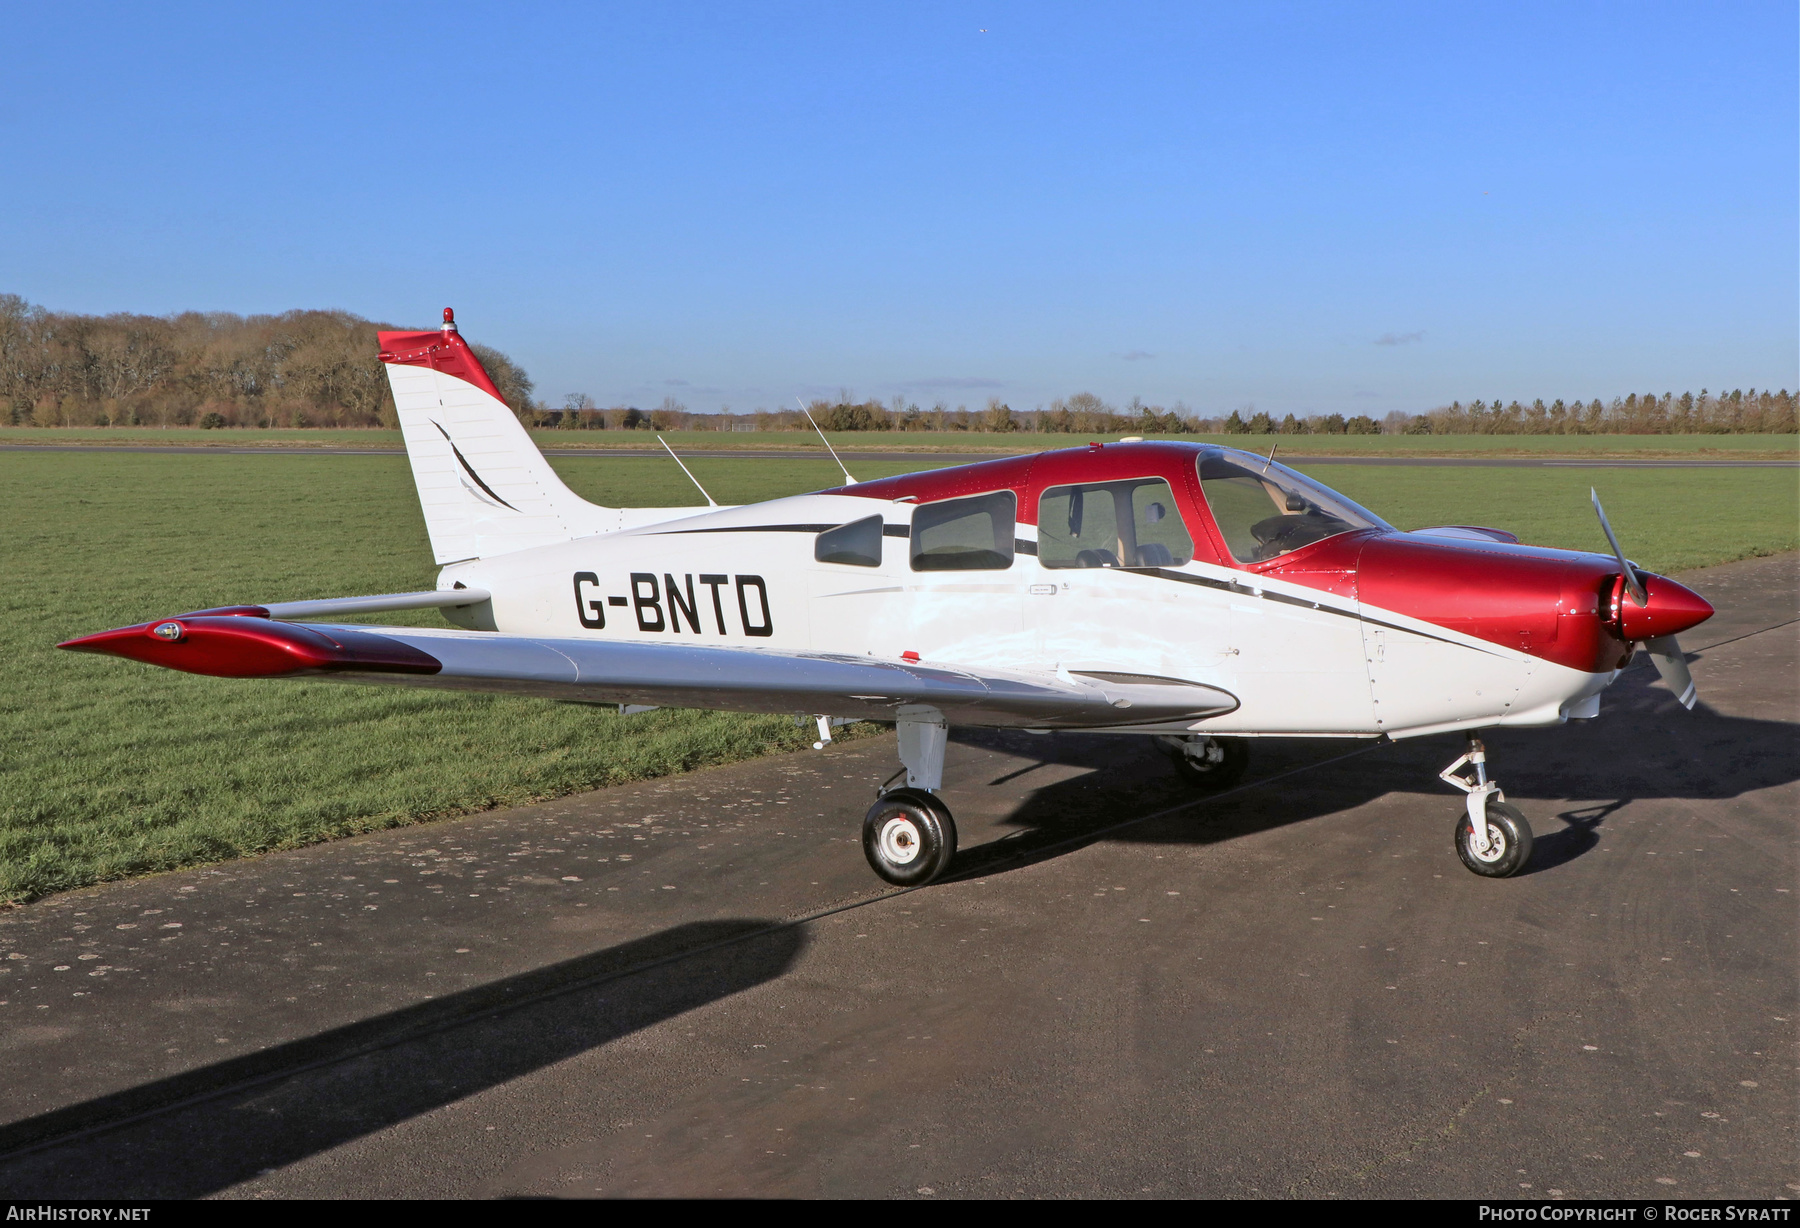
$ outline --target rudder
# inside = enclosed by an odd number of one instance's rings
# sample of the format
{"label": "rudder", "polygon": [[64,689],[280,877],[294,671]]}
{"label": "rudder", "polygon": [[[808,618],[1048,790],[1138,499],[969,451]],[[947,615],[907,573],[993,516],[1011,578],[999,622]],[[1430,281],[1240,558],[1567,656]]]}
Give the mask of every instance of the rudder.
{"label": "rudder", "polygon": [[446,307],[440,332],[379,332],[380,345],[436,562],[444,564],[559,543],[620,528],[620,512],[586,502],[567,488],[536,447],[456,327],[452,310]]}

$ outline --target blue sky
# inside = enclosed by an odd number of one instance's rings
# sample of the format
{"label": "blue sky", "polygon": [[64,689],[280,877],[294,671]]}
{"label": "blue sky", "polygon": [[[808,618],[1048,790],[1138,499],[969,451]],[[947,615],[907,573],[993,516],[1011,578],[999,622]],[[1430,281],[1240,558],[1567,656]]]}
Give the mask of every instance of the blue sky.
{"label": "blue sky", "polygon": [[1416,411],[1457,398],[1564,398],[1800,383],[1797,21],[1794,4],[1037,4],[358,6],[12,6],[0,44],[0,289],[60,310],[150,312],[341,307],[378,319],[427,326],[451,303],[469,335],[519,359],[551,404],[578,390],[610,403],[749,409],[825,392],[1028,408],[1079,390],[1221,413],[1249,404],[1279,413]]}

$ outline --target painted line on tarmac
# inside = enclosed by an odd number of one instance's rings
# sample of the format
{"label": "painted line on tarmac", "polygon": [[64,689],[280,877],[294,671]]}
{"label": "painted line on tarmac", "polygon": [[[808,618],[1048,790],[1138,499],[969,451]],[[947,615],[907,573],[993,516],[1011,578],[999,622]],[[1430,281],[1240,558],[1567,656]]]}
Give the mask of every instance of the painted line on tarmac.
{"label": "painted line on tarmac", "polygon": [[[114,1118],[32,1140],[0,1153],[2,1164],[316,1071],[356,1060],[581,991],[629,978],[678,962],[815,923],[827,918],[952,882],[977,881],[1001,867],[1092,842],[1135,825],[1162,818],[1369,753],[1388,743],[1385,737],[1347,753],[1285,771],[1072,837],[1012,854],[966,879],[952,878],[860,898],[779,921],[768,926],[654,959],[620,970],[582,978],[511,1001],[419,1027],[336,1054],[274,1069]],[[0,1137],[17,1131],[31,1119],[0,1126]],[[67,1112],[67,1108],[48,1110],[43,1116]]]}
{"label": "painted line on tarmac", "polygon": [[1694,649],[1684,650],[1684,654],[1694,654],[1703,653],[1721,647],[1789,626],[1800,623],[1800,617],[1788,620]]}

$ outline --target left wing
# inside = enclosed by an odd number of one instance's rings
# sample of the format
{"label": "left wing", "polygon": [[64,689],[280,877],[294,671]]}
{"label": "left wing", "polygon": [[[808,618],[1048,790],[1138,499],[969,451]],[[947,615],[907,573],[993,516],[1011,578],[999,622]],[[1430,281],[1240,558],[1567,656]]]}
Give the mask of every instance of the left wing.
{"label": "left wing", "polygon": [[[1038,676],[825,653],[536,637],[458,630],[285,622],[276,613],[309,602],[203,611],[72,639],[58,647],[118,656],[188,672],[227,677],[300,677],[533,695],[566,701],[639,704],[764,712],[810,712],[888,721],[929,707],[953,724],[1058,728],[1113,728],[1189,722],[1234,711],[1239,701],[1225,690],[1185,680],[1127,673],[1067,672]],[[456,598],[420,604],[460,604],[488,598],[485,592],[469,589],[405,597]]]}

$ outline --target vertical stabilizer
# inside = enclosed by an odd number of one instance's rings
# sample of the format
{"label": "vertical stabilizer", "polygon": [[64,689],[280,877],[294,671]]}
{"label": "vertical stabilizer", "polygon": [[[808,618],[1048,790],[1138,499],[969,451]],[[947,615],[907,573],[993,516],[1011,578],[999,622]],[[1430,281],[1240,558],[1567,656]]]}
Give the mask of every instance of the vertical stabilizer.
{"label": "vertical stabilizer", "polygon": [[451,309],[446,308],[440,332],[380,332],[380,344],[436,562],[443,564],[558,543],[620,528],[620,512],[591,504],[571,492],[546,461],[457,330]]}

